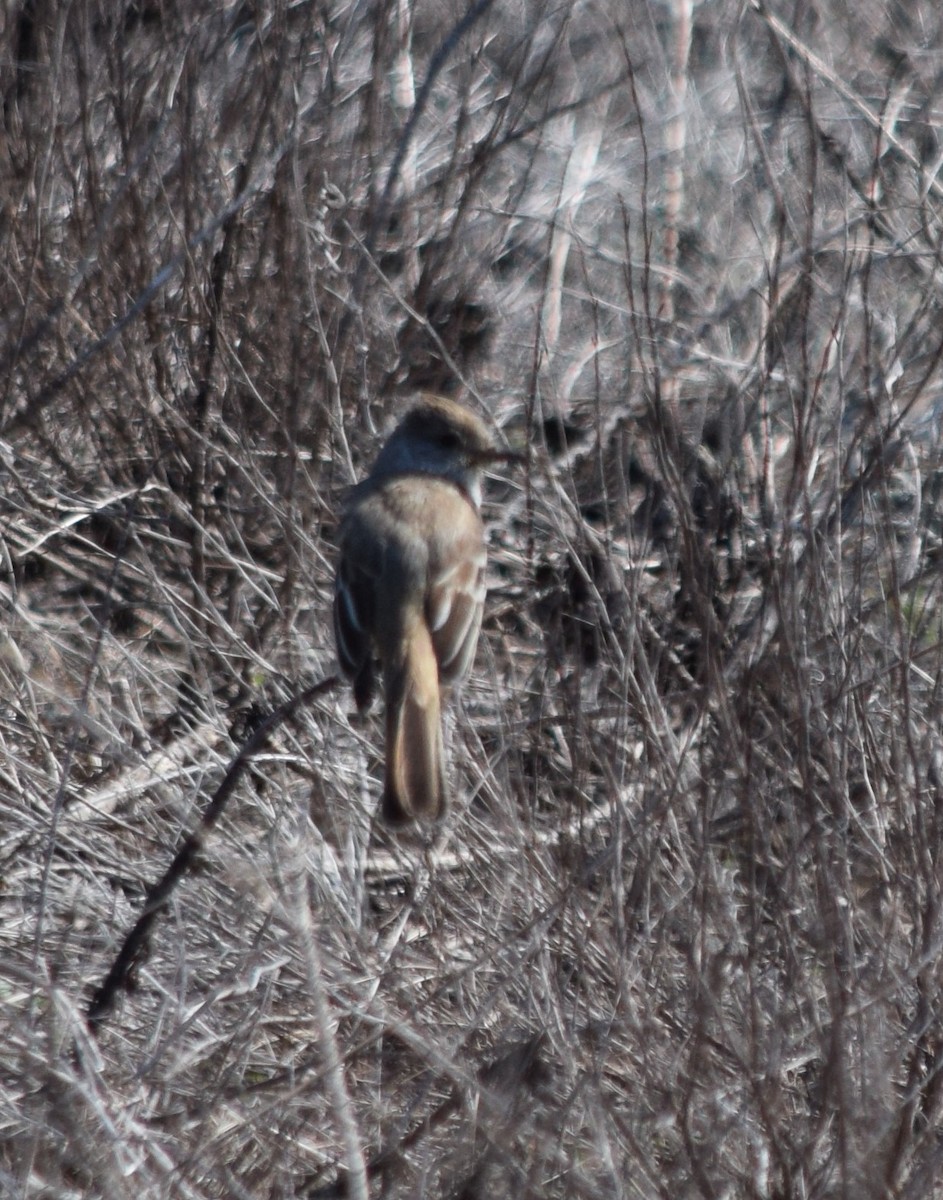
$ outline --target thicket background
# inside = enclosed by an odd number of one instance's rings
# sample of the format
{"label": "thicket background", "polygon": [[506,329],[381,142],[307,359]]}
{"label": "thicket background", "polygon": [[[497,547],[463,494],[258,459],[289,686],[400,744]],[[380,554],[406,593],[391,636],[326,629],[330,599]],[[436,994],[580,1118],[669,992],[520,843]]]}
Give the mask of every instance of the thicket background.
{"label": "thicket background", "polygon": [[[0,1194],[33,1197],[910,1197],[943,1194],[941,975],[941,483],[938,450],[943,348],[943,18],[937,2],[541,0],[208,3],[24,0],[0,14],[0,675]],[[380,720],[351,721],[349,693],[331,692],[284,725],[243,778],[196,864],[160,915],[130,992],[92,1039],[83,1016],[142,903],[260,715],[331,670],[332,536],[343,491],[367,466],[389,422],[421,388],[457,394],[490,415],[529,464],[490,483],[491,594],[475,674],[448,719],[454,810],[442,830],[395,838],[377,822]]]}

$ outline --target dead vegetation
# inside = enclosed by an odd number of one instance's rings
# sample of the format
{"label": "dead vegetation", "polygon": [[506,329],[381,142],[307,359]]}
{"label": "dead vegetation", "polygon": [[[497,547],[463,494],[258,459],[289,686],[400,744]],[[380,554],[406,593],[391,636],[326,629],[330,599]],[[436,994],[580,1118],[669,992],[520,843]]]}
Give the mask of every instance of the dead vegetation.
{"label": "dead vegetation", "polygon": [[[668,5],[414,2],[237,4],[24,0],[2,13],[0,516],[0,991],[0,1194],[33,1197],[906,1197],[939,1195],[941,1170],[941,474],[938,460],[942,343],[940,14],[933,4]],[[490,486],[492,590],[477,667],[448,727],[456,805],[447,825],[425,837],[396,838],[377,823],[379,722],[358,723],[338,690],[295,712],[256,754],[156,920],[118,1006],[90,1035],[87,1008],[159,878],[264,715],[334,670],[329,617],[334,524],[342,491],[364,468],[388,419],[421,387],[462,395],[491,415],[529,466]]]}

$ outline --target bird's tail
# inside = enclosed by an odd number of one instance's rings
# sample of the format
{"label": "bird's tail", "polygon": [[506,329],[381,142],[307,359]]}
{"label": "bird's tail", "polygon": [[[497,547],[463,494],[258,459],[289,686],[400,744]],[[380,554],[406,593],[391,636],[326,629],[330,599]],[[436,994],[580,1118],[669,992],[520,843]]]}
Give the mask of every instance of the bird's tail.
{"label": "bird's tail", "polygon": [[447,801],[444,775],[438,667],[429,630],[424,620],[419,618],[403,638],[403,652],[398,662],[388,666],[386,684],[386,764],[383,810],[385,818],[393,824],[402,824],[414,819],[431,821],[443,816]]}

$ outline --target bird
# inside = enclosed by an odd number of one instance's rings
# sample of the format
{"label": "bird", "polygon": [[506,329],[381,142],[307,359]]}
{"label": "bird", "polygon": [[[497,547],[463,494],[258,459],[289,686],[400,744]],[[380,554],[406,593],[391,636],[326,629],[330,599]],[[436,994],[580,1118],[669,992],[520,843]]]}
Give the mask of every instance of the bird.
{"label": "bird", "polygon": [[482,419],[462,404],[439,396],[424,396],[409,409],[382,447],[367,477],[351,490],[340,522],[333,611],[336,646],[341,670],[351,679],[357,711],[370,709],[380,677],[385,703],[385,761],[382,814],[394,826],[439,820],[447,809],[441,713],[443,698],[470,670],[479,637],[485,594],[486,549],[481,515],[482,473],[491,463],[520,461],[520,456],[499,447]]}

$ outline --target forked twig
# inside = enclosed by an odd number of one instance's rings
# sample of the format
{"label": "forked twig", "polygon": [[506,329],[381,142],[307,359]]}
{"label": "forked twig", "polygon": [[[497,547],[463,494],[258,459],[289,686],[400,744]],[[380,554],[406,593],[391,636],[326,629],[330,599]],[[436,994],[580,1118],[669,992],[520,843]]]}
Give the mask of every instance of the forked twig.
{"label": "forked twig", "polygon": [[262,720],[242,745],[212,797],[196,829],[186,837],[163,876],[148,889],[142,912],[126,937],[107,975],[92,997],[87,1014],[89,1028],[95,1032],[111,1012],[118,992],[127,989],[131,972],[146,944],[157,915],[167,903],[175,887],[191,867],[207,836],[221,817],[226,804],[249,760],[263,748],[270,735],[299,708],[336,686],[339,681],[338,676],[330,676],[297,693]]}

